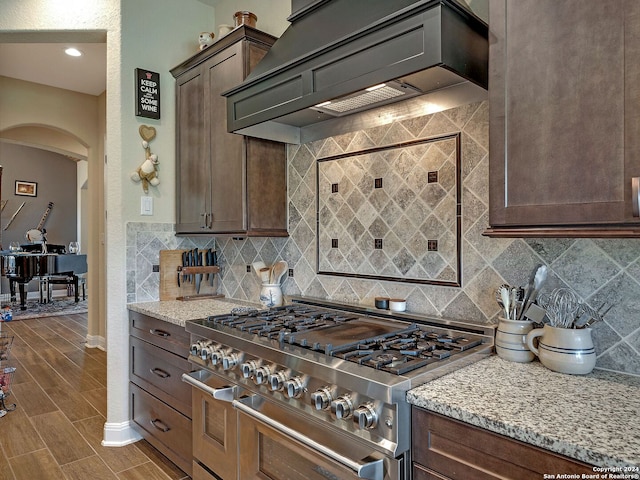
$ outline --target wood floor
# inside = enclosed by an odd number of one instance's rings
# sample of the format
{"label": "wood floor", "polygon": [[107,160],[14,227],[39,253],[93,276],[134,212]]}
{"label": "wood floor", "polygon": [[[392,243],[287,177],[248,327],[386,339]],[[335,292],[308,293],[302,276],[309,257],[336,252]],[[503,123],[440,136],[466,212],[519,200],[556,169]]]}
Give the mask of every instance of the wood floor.
{"label": "wood floor", "polygon": [[9,358],[1,364],[16,367],[10,394],[6,399],[7,404],[16,404],[17,408],[0,418],[0,479],[31,480],[62,479],[87,480],[119,479],[124,480],[177,480],[189,477],[144,441],[122,447],[102,447],[101,443],[106,414],[106,353],[98,349],[84,348],[87,326],[87,314],[80,314],[0,323],[1,334],[15,337]]}

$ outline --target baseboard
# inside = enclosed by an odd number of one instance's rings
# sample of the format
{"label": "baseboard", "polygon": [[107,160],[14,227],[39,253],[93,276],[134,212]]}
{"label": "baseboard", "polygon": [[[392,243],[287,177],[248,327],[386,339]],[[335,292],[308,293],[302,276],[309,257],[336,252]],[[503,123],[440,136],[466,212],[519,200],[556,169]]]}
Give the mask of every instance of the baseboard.
{"label": "baseboard", "polygon": [[104,435],[102,443],[101,441],[102,446],[111,447],[118,447],[127,445],[141,440],[142,438],[131,426],[131,421],[119,423],[105,423],[104,428]]}
{"label": "baseboard", "polygon": [[106,351],[106,340],[104,337],[95,335],[87,335],[86,340],[86,347],[91,348],[97,348],[101,350]]}

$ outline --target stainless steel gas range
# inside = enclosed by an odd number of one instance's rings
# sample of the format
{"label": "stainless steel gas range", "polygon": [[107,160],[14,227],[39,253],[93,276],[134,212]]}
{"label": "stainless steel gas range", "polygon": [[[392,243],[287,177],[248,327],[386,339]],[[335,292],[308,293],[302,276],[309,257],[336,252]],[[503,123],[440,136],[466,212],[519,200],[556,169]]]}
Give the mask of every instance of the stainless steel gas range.
{"label": "stainless steel gas range", "polygon": [[406,314],[399,314],[299,297],[291,305],[265,310],[239,309],[230,313],[187,322],[186,328],[191,335],[190,361],[202,369],[182,377],[193,386],[194,479],[339,479],[366,478],[380,480],[406,480],[411,477],[410,452],[411,424],[410,406],[404,397],[409,389],[482,358],[490,353],[493,345],[493,328]]}

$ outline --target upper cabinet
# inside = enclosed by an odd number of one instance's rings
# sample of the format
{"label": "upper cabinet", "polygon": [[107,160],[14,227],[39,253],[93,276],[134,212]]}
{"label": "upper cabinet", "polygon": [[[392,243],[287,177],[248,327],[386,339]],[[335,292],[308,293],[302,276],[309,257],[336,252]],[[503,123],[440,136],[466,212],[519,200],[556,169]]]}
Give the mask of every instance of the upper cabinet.
{"label": "upper cabinet", "polygon": [[176,79],[176,182],[176,233],[245,236],[287,236],[286,150],[284,144],[227,133],[226,99],[219,94],[242,82],[275,41],[275,37],[242,25],[217,42],[170,71]]}
{"label": "upper cabinet", "polygon": [[601,0],[597,2],[542,0],[490,0],[490,60],[489,83],[490,115],[490,226],[484,235],[514,237],[640,237],[640,219],[638,215],[638,181],[640,174],[640,81],[640,3],[635,0]]}

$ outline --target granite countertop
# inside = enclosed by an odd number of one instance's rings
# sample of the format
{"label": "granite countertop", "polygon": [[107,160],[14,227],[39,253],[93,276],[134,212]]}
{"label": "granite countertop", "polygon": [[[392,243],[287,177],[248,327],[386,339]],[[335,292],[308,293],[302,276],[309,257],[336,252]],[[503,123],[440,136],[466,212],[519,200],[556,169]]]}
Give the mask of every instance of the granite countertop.
{"label": "granite countertop", "polygon": [[591,374],[582,376],[557,373],[546,368],[537,361],[526,363],[510,362],[495,355],[408,391],[407,400],[414,405],[593,465],[604,467],[640,467],[640,378],[596,370]]}
{"label": "granite countertop", "polygon": [[189,301],[181,301],[177,300],[167,301],[158,301],[135,303],[128,304],[127,308],[132,311],[148,315],[153,317],[176,325],[185,326],[185,321],[203,318],[208,316],[229,313],[233,308],[240,307],[252,307],[260,309],[263,308],[260,304],[256,304],[242,301],[221,298],[219,299],[201,299]]}

